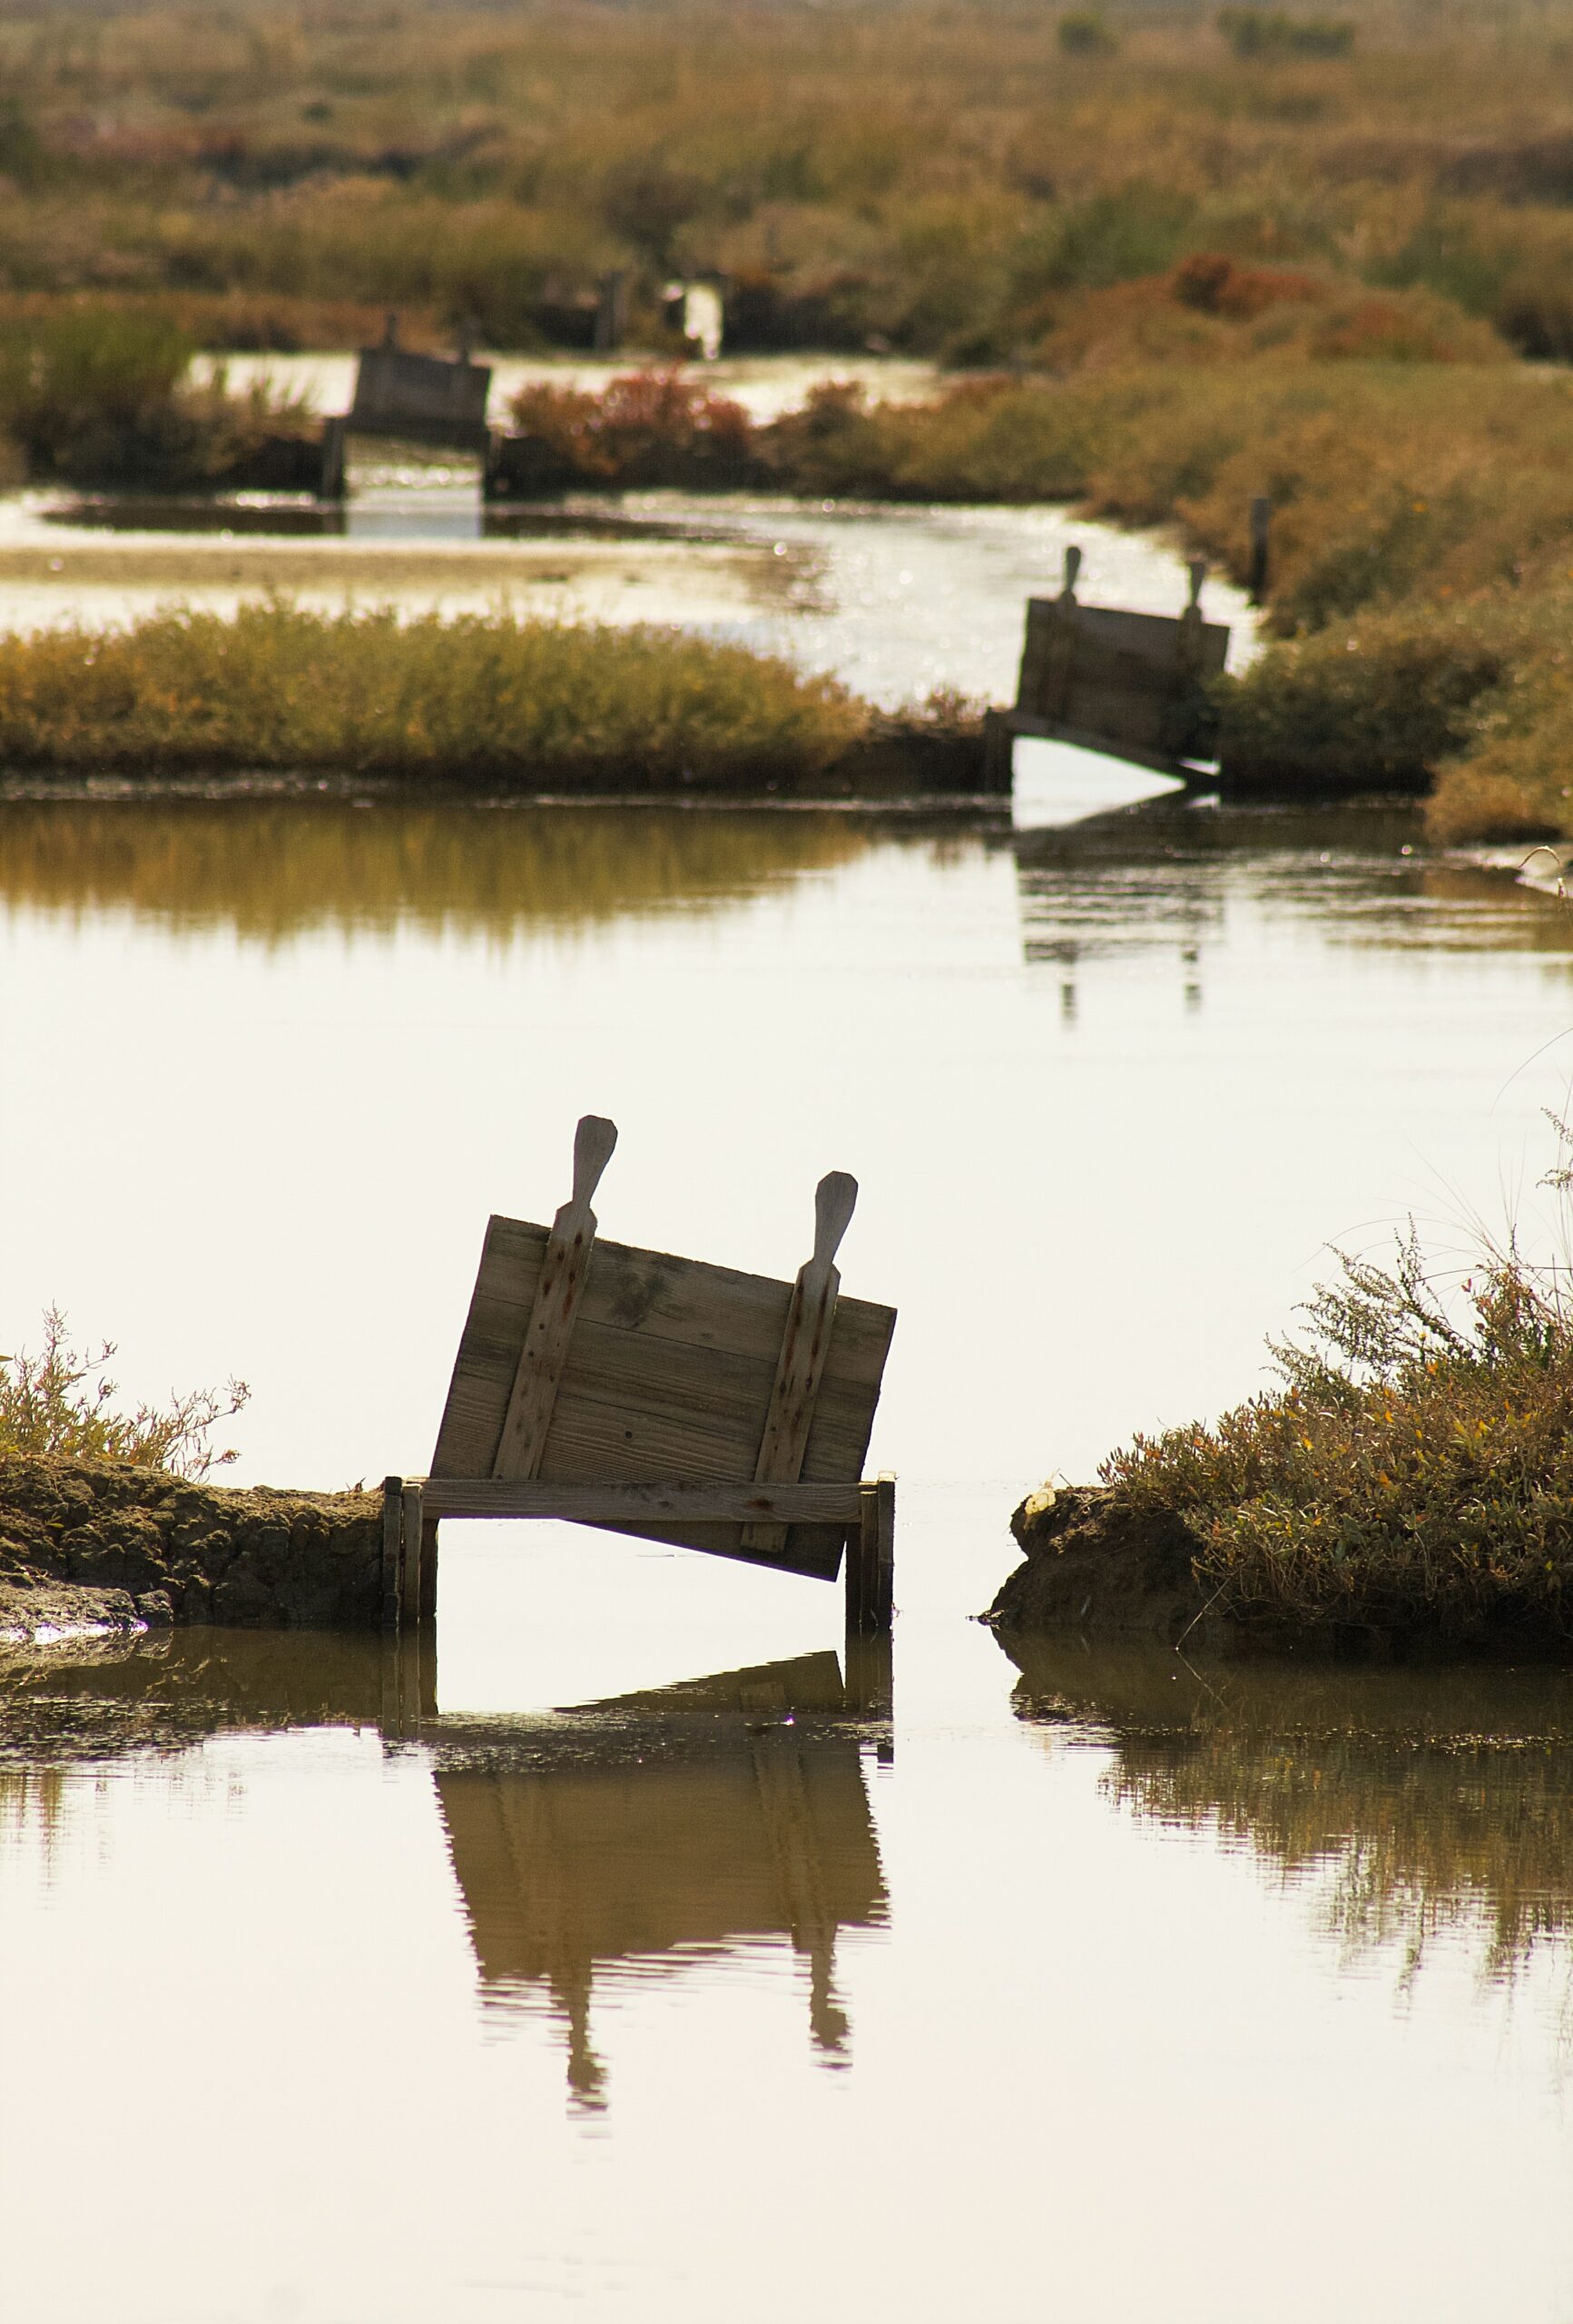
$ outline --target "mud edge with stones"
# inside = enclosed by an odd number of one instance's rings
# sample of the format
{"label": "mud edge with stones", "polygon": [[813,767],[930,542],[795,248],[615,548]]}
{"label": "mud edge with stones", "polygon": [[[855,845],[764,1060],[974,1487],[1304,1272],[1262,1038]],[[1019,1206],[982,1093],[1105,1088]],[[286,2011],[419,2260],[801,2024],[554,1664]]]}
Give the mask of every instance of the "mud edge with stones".
{"label": "mud edge with stones", "polygon": [[381,1492],[315,1493],[266,1489],[226,1490],[125,1464],[0,1456],[0,1638],[19,1639],[51,1630],[202,1624],[251,1628],[376,1628],[381,1616]]}

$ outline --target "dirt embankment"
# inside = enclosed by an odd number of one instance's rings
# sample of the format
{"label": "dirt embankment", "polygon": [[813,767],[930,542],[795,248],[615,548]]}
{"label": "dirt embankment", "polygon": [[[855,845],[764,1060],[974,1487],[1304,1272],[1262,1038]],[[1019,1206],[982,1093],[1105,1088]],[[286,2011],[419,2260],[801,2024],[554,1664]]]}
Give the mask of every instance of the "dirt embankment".
{"label": "dirt embankment", "polygon": [[1032,1493],[1014,1512],[1010,1528],[1027,1561],[1007,1578],[984,1620],[1001,1631],[1084,1630],[1090,1634],[1149,1639],[1174,1645],[1188,1628],[1196,1639],[1205,1601],[1193,1576],[1193,1561],[1198,1544],[1183,1518],[1132,1509],[1107,1487],[1067,1487],[1051,1495]]}
{"label": "dirt embankment", "polygon": [[252,1627],[376,1627],[381,1612],[381,1494],[221,1490],[130,1465],[14,1457],[0,1460],[0,1639],[24,1639],[52,1631],[202,1623]]}

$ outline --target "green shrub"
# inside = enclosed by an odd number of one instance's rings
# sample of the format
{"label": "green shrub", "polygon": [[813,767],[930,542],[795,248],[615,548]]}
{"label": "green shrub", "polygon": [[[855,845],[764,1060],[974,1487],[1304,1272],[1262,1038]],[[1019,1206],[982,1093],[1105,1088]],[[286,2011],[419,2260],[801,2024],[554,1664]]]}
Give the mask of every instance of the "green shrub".
{"label": "green shrub", "polygon": [[1219,1607],[1244,1619],[1331,1633],[1355,1628],[1431,1634],[1449,1640],[1563,1646],[1573,1640],[1573,1315],[1558,1269],[1530,1265],[1513,1245],[1484,1248],[1453,1295],[1441,1286],[1411,1228],[1391,1269],[1341,1255],[1341,1279],[1318,1290],[1309,1307],[1307,1336],[1274,1350],[1285,1384],[1225,1413],[1218,1422],[1138,1438],[1104,1462],[1101,1478],[1137,1504],[1182,1515],[1199,1545],[1194,1571]]}
{"label": "green shrub", "polygon": [[1059,19],[1056,34],[1060,48],[1067,55],[1079,57],[1103,56],[1116,54],[1119,44],[1117,39],[1101,15],[1090,10],[1071,12]]}
{"label": "green shrub", "polygon": [[200,389],[188,383],[193,345],[169,316],[153,310],[96,305],[52,314],[15,317],[0,330],[0,430],[18,447],[30,475],[90,486],[128,484],[156,489],[217,485],[294,487],[314,483],[320,460],[313,442],[317,428],[303,408],[258,385],[244,398],[230,398],[222,377]]}
{"label": "green shrub", "polygon": [[238,1457],[233,1450],[214,1450],[212,1430],[242,1409],[251,1396],[246,1383],[232,1378],[223,1389],[205,1389],[174,1394],[166,1407],[140,1403],[130,1413],[114,1408],[119,1387],[103,1369],[117,1352],[113,1342],[87,1350],[72,1344],[64,1314],[53,1306],[44,1316],[44,1344],[38,1352],[0,1355],[0,1455],[54,1456],[75,1460],[123,1462],[196,1479]]}
{"label": "green shrub", "polygon": [[1486,623],[1457,612],[1445,615],[1406,613],[1377,617],[1277,646],[1222,689],[1222,763],[1303,783],[1420,789],[1469,740],[1475,706],[1507,679],[1521,644],[1507,618]]}
{"label": "green shrub", "polygon": [[101,635],[71,629],[0,637],[0,763],[157,773],[176,769],[320,769],[519,783],[547,778],[617,781],[620,787],[754,786],[815,774],[866,733],[870,713],[832,679],[801,675],[782,660],[674,631],[516,621],[507,615],[402,620],[391,610],[316,613],[275,601],[223,614],[181,611]]}

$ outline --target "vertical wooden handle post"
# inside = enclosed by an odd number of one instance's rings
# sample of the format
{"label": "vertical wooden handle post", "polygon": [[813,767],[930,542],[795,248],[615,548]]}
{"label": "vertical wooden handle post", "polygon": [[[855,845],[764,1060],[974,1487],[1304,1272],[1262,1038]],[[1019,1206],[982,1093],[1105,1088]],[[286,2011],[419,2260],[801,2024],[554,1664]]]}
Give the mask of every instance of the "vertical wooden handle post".
{"label": "vertical wooden handle post", "polygon": [[590,1204],[617,1141],[616,1125],[604,1118],[586,1116],[578,1122],[575,1138],[573,1192],[554,1220],[492,1469],[494,1477],[525,1481],[537,1474],[598,1224]]}
{"label": "vertical wooden handle post", "polygon": [[[856,1179],[846,1172],[831,1172],[818,1184],[815,1200],[815,1237],[812,1255],[798,1274],[790,1303],[772,1396],[756,1463],[755,1482],[796,1482],[800,1475],[831,1332],[841,1278],[833,1262],[852,1216],[859,1190]],[[755,1522],[743,1528],[742,1547],[779,1553],[786,1546],[786,1526],[777,1522]]]}
{"label": "vertical wooden handle post", "polygon": [[[605,1118],[585,1116],[577,1124],[575,1138],[573,1184],[570,1203],[558,1214],[559,1221],[575,1209],[587,1212],[618,1140],[616,1125]],[[595,1223],[592,1215],[591,1232]]]}

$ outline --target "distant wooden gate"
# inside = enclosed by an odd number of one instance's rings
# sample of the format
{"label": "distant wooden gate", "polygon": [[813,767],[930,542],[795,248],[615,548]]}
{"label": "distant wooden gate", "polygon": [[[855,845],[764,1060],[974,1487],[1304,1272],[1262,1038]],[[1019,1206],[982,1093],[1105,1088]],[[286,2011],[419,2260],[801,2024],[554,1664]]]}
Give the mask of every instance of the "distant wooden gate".
{"label": "distant wooden gate", "polygon": [[1209,688],[1225,667],[1230,633],[1224,625],[1204,622],[1198,604],[1204,565],[1191,564],[1189,603],[1178,618],[1081,605],[1074,594],[1082,553],[1073,546],[1066,550],[1064,585],[1059,597],[1029,600],[1016,702],[1008,712],[992,714],[994,748],[1008,753],[1009,736],[1027,735],[1066,741],[1168,773],[1214,754],[1218,724]]}
{"label": "distant wooden gate", "polygon": [[565,1519],[833,1581],[847,1551],[848,1625],[855,1633],[888,1630],[893,1607],[894,1478],[861,1475],[895,1316],[893,1309],[841,1296],[834,1257],[856,1203],[856,1181],[833,1172],[817,1188],[814,1253],[791,1284],[599,1240],[591,1199],[616,1141],[614,1125],[589,1116],[577,1126],[573,1194],[550,1227],[492,1217],[428,1478],[387,1480],[385,1622],[394,1628],[436,1612],[436,1527],[441,1517]]}
{"label": "distant wooden gate", "polygon": [[348,419],[349,431],[486,452],[487,446],[487,412],[492,377],[490,367],[472,363],[467,353],[444,358],[413,352],[398,345],[397,319],[390,316],[384,343],[359,353],[354,397]]}

